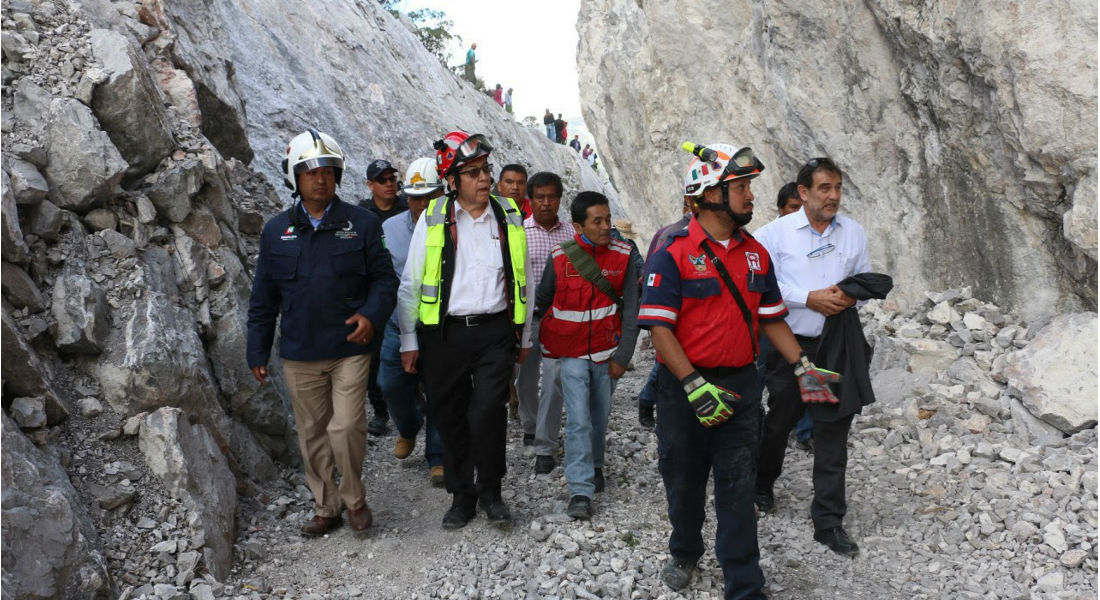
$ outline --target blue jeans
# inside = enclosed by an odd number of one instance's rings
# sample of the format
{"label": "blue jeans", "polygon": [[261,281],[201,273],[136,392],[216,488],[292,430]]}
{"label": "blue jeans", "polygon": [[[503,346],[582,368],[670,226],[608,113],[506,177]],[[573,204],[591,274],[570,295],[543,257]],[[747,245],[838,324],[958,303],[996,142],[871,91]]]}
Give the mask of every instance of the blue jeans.
{"label": "blue jeans", "polygon": [[795,426],[794,432],[797,439],[802,442],[806,442],[813,438],[813,421],[808,411],[803,414],[801,418]]}
{"label": "blue jeans", "polygon": [[739,369],[698,369],[705,379],[742,395],[732,407],[735,415],[724,424],[709,428],[702,426],[691,408],[679,381],[664,365],[659,368],[657,383],[657,411],[658,465],[665,487],[672,532],[669,539],[669,553],[675,558],[694,563],[703,555],[705,548],[701,530],[705,516],[707,481],[712,471],[714,479],[714,505],[717,521],[715,551],[725,579],[725,598],[763,598],[764,575],[759,566],[759,552],[754,504],[757,447],[759,442],[761,382],[753,364]]}
{"label": "blue jeans", "polygon": [[638,401],[639,407],[646,407],[653,408],[656,404],[656,388],[657,376],[660,363],[655,362],[654,366],[649,375],[638,397]]}
{"label": "blue jeans", "polygon": [[416,439],[422,425],[426,426],[425,437],[425,456],[430,466],[443,465],[443,449],[439,434],[428,412],[426,403],[422,410],[417,404],[417,388],[420,381],[419,375],[409,374],[403,370],[401,362],[399,329],[394,320],[387,321],[381,348],[378,381],[388,406],[391,417],[401,437],[412,440]]}
{"label": "blue jeans", "polygon": [[588,359],[572,358],[559,358],[561,383],[566,411],[565,464],[565,473],[571,497],[577,495],[593,498],[595,493],[594,468],[603,468],[606,431],[609,417],[612,386],[607,363],[596,363]]}
{"label": "blue jeans", "polygon": [[547,137],[553,142],[557,142],[556,135],[556,129],[553,123],[545,124],[546,133]]}

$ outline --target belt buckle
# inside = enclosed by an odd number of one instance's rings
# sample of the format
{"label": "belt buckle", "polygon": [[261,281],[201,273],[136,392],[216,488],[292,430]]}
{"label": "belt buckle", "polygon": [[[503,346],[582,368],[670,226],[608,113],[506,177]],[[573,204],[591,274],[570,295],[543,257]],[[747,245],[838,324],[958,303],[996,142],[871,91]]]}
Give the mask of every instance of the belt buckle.
{"label": "belt buckle", "polygon": [[462,319],[464,320],[465,326],[469,327],[478,326],[477,319],[477,315],[462,315]]}

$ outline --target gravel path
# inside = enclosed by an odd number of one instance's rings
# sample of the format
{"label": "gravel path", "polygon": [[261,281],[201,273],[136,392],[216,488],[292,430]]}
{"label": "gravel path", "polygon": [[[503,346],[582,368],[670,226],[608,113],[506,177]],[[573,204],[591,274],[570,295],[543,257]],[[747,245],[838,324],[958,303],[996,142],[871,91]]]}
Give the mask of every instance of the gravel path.
{"label": "gravel path", "polygon": [[[234,579],[214,592],[223,597],[371,598],[720,598],[722,577],[713,555],[713,511],[705,524],[708,550],[685,596],[670,591],[657,578],[669,533],[663,487],[656,466],[656,438],[637,424],[634,401],[653,362],[653,351],[644,342],[636,356],[637,369],[627,373],[615,394],[608,440],[608,490],[596,499],[592,522],[575,522],[563,515],[568,496],[560,465],[550,476],[535,476],[532,458],[523,451],[518,423],[510,423],[508,471],[504,495],[517,519],[510,532],[493,528],[480,516],[459,532],[442,531],[440,522],[450,496],[428,483],[421,445],[406,462],[392,457],[393,433],[379,440],[368,452],[366,480],[375,522],[366,538],[357,538],[345,527],[322,539],[305,540],[295,532],[311,506],[299,473],[288,473],[285,488],[264,490],[263,503],[244,499]],[[1096,429],[1038,449],[1019,443],[1007,421],[973,434],[954,421],[911,418],[908,407],[879,403],[856,419],[850,445],[848,528],[863,550],[855,560],[838,557],[813,540],[809,517],[811,454],[790,448],[785,473],[776,486],[778,511],[759,520],[762,562],[771,598],[843,598],[877,600],[884,598],[1094,598],[1096,594]]]}

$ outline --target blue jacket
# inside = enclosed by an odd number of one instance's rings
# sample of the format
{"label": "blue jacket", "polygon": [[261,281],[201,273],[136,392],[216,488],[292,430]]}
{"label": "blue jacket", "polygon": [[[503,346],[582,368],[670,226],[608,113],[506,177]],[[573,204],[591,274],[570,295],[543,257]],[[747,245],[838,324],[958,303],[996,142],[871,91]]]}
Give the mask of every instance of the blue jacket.
{"label": "blue jacket", "polygon": [[[281,313],[281,356],[285,359],[304,361],[334,359],[372,352],[380,343],[387,320],[395,306],[398,280],[385,245],[379,218],[370,211],[342,202],[337,196],[316,231],[298,203],[268,221],[261,235],[259,256],[249,305],[247,355],[249,367],[267,365],[274,338],[276,319]],[[349,342],[345,339],[355,328],[344,323],[354,312],[365,316],[374,327],[375,335],[369,347]]]}

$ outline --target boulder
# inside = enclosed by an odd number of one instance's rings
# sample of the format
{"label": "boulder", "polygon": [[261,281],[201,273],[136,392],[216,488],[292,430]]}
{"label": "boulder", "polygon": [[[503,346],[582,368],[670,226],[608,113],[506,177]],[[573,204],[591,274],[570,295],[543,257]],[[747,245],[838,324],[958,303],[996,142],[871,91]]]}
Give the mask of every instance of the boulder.
{"label": "boulder", "polygon": [[[31,77],[21,77],[14,86],[13,103],[13,113],[18,121],[37,137],[41,137],[45,123],[42,116],[50,114],[50,106],[52,99],[47,91],[34,83]],[[39,166],[43,166],[43,164],[35,162]]]}
{"label": "boulder", "polygon": [[200,190],[203,183],[202,165],[195,159],[186,159],[154,173],[145,178],[143,192],[156,208],[157,214],[174,223],[178,223],[184,220],[192,210],[192,197]]}
{"label": "boulder", "polygon": [[24,240],[19,218],[17,205],[12,192],[10,178],[5,170],[2,174],[2,213],[0,219],[0,252],[5,260],[15,262],[23,262],[27,260],[29,253],[29,249]]}
{"label": "boulder", "polygon": [[139,434],[139,446],[151,471],[158,476],[172,495],[183,502],[190,512],[198,515],[192,535],[203,538],[203,558],[208,570],[218,580],[227,579],[232,565],[232,548],[235,532],[234,525],[237,505],[236,482],[215,439],[203,425],[192,421],[178,408],[165,407],[152,412],[146,417]]}
{"label": "boulder", "polygon": [[24,397],[14,399],[10,408],[12,417],[18,426],[22,429],[32,429],[44,427],[47,422],[45,408],[46,403],[44,398],[40,396]]}
{"label": "boulder", "polygon": [[7,169],[11,180],[12,190],[16,203],[20,205],[33,205],[43,200],[47,197],[49,190],[48,184],[35,165],[19,158],[11,158]]}
{"label": "boulder", "polygon": [[26,222],[26,229],[28,233],[32,233],[47,241],[57,241],[62,227],[65,223],[65,212],[47,199],[29,208],[29,216]]}
{"label": "boulder", "polygon": [[90,34],[92,53],[100,62],[107,76],[94,90],[91,107],[103,128],[111,138],[121,155],[129,164],[125,177],[133,179],[151,171],[177,147],[160,92],[146,65],[147,61],[138,46],[120,33],[105,29],[93,29]]}
{"label": "boulder", "polygon": [[952,346],[945,342],[924,338],[904,340],[911,352],[908,366],[911,372],[932,375],[944,371],[959,358],[959,352]]}
{"label": "boulder", "polygon": [[3,500],[0,541],[5,597],[10,593],[13,598],[112,598],[119,596],[110,577],[106,560],[100,552],[97,533],[65,471],[54,457],[38,449],[19,431],[14,422],[5,415],[2,419],[2,464]]}
{"label": "boulder", "polygon": [[5,261],[0,264],[0,283],[5,298],[17,308],[25,308],[32,313],[41,312],[45,307],[45,300],[38,287],[28,273],[20,266]]}
{"label": "boulder", "polygon": [[1056,316],[1038,332],[1027,346],[1007,355],[1002,373],[1008,384],[1010,393],[1019,398],[1032,414],[1065,433],[1070,434],[1096,425],[1098,416],[1097,401],[1097,313],[1073,313]]}
{"label": "boulder", "polygon": [[108,318],[108,306],[105,291],[93,281],[80,268],[71,268],[56,280],[53,292],[52,312],[56,321],[54,337],[59,350],[66,353],[87,354],[98,354],[104,349],[110,330]]}
{"label": "boulder", "polygon": [[46,364],[25,338],[22,331],[5,310],[2,314],[2,334],[0,334],[0,353],[4,358],[0,361],[3,383],[3,396],[10,398],[25,396],[40,396],[46,398],[47,424],[52,425],[62,422],[68,417],[68,411],[60,402],[51,382],[51,375]]}
{"label": "boulder", "polygon": [[57,141],[49,144],[48,161],[44,173],[50,189],[49,197],[57,206],[82,213],[112,193],[129,167],[106,133],[102,131],[90,109],[75,99],[59,98],[51,101],[45,133],[48,139]]}
{"label": "boulder", "polygon": [[83,216],[82,221],[87,228],[94,232],[107,229],[115,229],[118,224],[118,218],[114,212],[108,209],[102,208],[95,208]]}
{"label": "boulder", "polygon": [[121,259],[131,257],[136,254],[136,245],[133,240],[119,232],[112,229],[103,229],[93,236],[92,243],[103,244],[111,255],[117,259]]}

